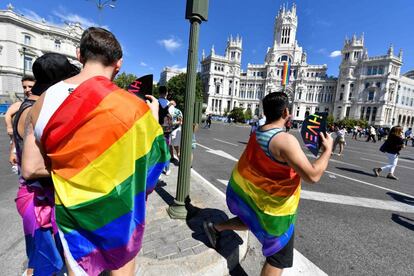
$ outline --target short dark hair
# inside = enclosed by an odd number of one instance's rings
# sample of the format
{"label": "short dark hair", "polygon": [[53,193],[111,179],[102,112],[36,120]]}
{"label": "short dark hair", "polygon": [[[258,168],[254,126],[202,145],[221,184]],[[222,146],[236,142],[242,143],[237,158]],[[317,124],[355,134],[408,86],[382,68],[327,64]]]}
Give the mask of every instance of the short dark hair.
{"label": "short dark hair", "polygon": [[21,82],[28,81],[36,82],[34,81],[36,81],[35,78],[31,76],[26,75],[22,77]]}
{"label": "short dark hair", "polygon": [[159,89],[159,95],[166,95],[167,93],[167,87],[165,86],[160,86]]}
{"label": "short dark hair", "polygon": [[272,122],[277,120],[281,118],[283,114],[283,111],[287,108],[289,103],[288,98],[288,97],[285,93],[281,92],[272,92],[265,96],[262,101],[263,105],[263,111],[267,122]]}
{"label": "short dark hair", "polygon": [[90,60],[101,62],[105,66],[111,65],[121,59],[123,55],[121,45],[113,34],[107,30],[102,28],[96,27],[90,27],[83,32],[80,43],[80,54],[82,62],[85,63]]}

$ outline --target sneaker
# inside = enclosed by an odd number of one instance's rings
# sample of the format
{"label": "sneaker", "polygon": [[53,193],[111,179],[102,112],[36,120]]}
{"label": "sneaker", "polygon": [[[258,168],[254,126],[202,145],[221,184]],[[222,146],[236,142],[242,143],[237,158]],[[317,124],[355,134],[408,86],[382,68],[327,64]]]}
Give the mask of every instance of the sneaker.
{"label": "sneaker", "polygon": [[398,178],[394,175],[390,173],[389,173],[386,178],[393,179],[394,180],[398,180]]}
{"label": "sneaker", "polygon": [[373,171],[376,177],[377,177],[381,174],[379,173],[383,170],[380,168],[374,168]]}
{"label": "sneaker", "polygon": [[218,233],[216,229],[214,228],[214,224],[211,222],[204,221],[203,224],[204,231],[210,243],[213,248],[216,248],[217,244]]}

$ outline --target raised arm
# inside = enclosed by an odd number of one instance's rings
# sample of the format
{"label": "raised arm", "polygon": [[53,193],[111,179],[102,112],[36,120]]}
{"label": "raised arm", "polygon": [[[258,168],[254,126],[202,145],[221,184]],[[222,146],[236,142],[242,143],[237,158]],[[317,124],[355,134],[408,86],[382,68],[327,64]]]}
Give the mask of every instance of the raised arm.
{"label": "raised arm", "polygon": [[275,144],[270,146],[272,150],[272,147],[278,147],[280,156],[300,175],[303,180],[309,183],[314,183],[318,182],[326,169],[327,168],[329,159],[331,155],[333,142],[332,137],[328,134],[321,134],[321,139],[323,148],[323,152],[317,160],[312,163],[310,162],[301,148],[299,143],[297,139],[292,135],[286,134],[283,139],[278,139],[277,143],[282,145]]}

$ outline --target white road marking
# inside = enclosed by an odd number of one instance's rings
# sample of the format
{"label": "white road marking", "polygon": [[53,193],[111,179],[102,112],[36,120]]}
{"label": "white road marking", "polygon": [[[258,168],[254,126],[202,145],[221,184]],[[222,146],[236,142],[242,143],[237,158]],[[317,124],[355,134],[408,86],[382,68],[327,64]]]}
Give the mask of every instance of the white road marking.
{"label": "white road marking", "polygon": [[[293,266],[290,268],[284,269],[283,274],[284,276],[289,275],[287,276],[301,275],[324,276],[328,275],[298,251],[295,248],[294,250]],[[197,172],[193,169],[191,169],[192,173],[205,183],[211,188],[217,192],[225,198],[225,194],[216,187],[210,182],[203,177]],[[225,180],[220,180],[223,181]],[[226,184],[227,186],[227,181]]]}
{"label": "white road marking", "polygon": [[[372,162],[383,164],[386,165],[386,162],[382,161],[374,160],[360,157],[362,158],[359,159]],[[404,169],[414,170],[414,168],[410,167],[408,167],[401,165],[397,165],[397,167],[406,168]],[[399,161],[402,159],[400,158],[397,160]]]}
{"label": "white road marking", "polygon": [[391,211],[398,212],[414,213],[414,206],[394,201],[373,199],[368,198],[348,196],[335,194],[325,193],[311,191],[301,190],[301,199],[304,199],[318,201],[332,203],[347,205],[364,207],[367,208],[379,209]]}
{"label": "white road marking", "polygon": [[[387,200],[383,200],[367,198],[350,196],[341,195],[337,194],[325,193],[310,191],[306,190],[302,190],[300,198],[303,199],[324,202],[346,205],[363,207],[367,208],[380,209],[390,211],[399,212],[414,213],[414,206],[398,202]],[[227,186],[228,181],[220,179],[217,179],[217,181]],[[330,177],[337,178],[333,175],[330,175]]]}
{"label": "white road marking", "polygon": [[[384,158],[384,154],[377,154],[367,153],[359,151],[352,150],[348,149],[344,150],[347,151],[358,153],[361,154],[374,156],[376,157],[380,157]],[[414,164],[414,161],[410,160],[406,160],[406,159],[399,158],[399,161],[406,162]]]}
{"label": "white road marking", "polygon": [[335,179],[337,177],[331,174],[328,174],[329,178],[331,178]]}
{"label": "white road marking", "polygon": [[[330,158],[329,161],[330,162],[346,165],[354,167],[360,168],[360,166],[352,164],[345,162]],[[307,154],[305,155],[313,159],[314,159],[318,158],[314,156],[315,155],[309,154]]]}
{"label": "white road marking", "polygon": [[197,145],[201,147],[206,149],[207,151],[208,152],[222,157],[236,162],[239,160],[237,159],[231,155],[221,150],[215,150],[210,148],[197,143]]}
{"label": "white road marking", "polygon": [[409,197],[414,198],[414,196],[404,193],[387,188],[380,186],[367,182],[353,178],[336,173],[330,171],[326,171],[324,172],[332,174],[336,176],[337,176],[350,180],[360,183],[380,189],[388,191],[401,195]]}
{"label": "white road marking", "polygon": [[238,147],[238,146],[239,145],[232,143],[222,140],[214,138],[213,140],[214,140],[227,144]]}

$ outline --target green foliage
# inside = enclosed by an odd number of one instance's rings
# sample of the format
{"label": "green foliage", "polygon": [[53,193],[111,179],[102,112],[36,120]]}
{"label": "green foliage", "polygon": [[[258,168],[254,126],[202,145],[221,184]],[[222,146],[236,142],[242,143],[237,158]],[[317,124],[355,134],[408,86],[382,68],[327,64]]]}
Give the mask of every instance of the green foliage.
{"label": "green foliage", "polygon": [[330,126],[328,125],[333,125],[335,121],[334,117],[332,116],[334,115],[328,115],[327,120],[327,125]]}
{"label": "green foliage", "polygon": [[123,72],[117,76],[114,80],[114,83],[119,87],[125,89],[136,79],[137,79],[137,76],[133,74],[128,74],[124,72]]}
{"label": "green foliage", "polygon": [[252,115],[252,110],[249,108],[247,108],[244,114],[245,120],[251,120],[253,116]]}
{"label": "green foliage", "polygon": [[[183,112],[184,112],[185,93],[186,85],[186,73],[182,73],[170,79],[167,84],[167,87],[172,100],[173,100],[177,103],[177,107]],[[196,101],[202,101],[203,99],[203,88],[200,76],[197,73],[196,84]]]}
{"label": "green foliage", "polygon": [[355,126],[359,126],[363,128],[367,127],[368,126],[368,122],[364,120],[359,120],[347,118],[343,118],[342,120],[339,120],[335,122],[335,124],[344,126],[344,127],[348,128],[352,128]]}
{"label": "green foliage", "polygon": [[245,113],[243,108],[239,107],[235,107],[230,113],[230,118],[232,118],[235,122],[239,122],[244,123],[245,119]]}

